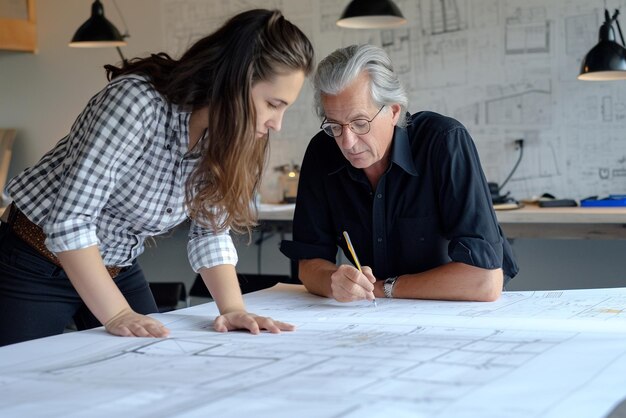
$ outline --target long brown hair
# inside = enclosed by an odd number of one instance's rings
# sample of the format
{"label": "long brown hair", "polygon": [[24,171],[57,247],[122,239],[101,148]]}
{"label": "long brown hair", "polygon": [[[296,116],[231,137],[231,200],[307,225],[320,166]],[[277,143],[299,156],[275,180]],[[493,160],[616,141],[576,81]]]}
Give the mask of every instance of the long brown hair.
{"label": "long brown hair", "polygon": [[153,54],[146,58],[136,58],[118,67],[110,65],[105,66],[109,80],[125,74],[137,73],[147,75],[156,89],[172,103],[191,106],[195,109],[208,107],[208,128],[206,140],[201,141],[202,159],[186,183],[186,202],[191,219],[220,231],[230,228],[238,232],[248,230],[256,224],[256,211],[250,202],[258,188],[268,154],[268,137],[256,139],[256,115],[251,97],[252,86],[259,81],[271,81],[275,76],[293,71],[303,71],[306,76],[312,72],[314,64],[313,46],[303,32],[284,18],[279,10],[254,9],[236,15],[215,32],[196,42],[177,61],[164,53]]}

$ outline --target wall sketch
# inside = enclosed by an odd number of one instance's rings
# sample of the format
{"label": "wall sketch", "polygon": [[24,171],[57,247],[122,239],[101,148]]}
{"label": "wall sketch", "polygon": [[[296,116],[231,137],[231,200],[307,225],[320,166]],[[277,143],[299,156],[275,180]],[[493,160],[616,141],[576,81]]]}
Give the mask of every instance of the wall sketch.
{"label": "wall sketch", "polygon": [[544,7],[533,8],[535,7],[523,8],[520,7],[515,9],[513,14],[505,18],[505,53],[509,55],[539,53],[546,53],[550,52],[550,27],[546,15],[546,11]]}
{"label": "wall sketch", "polygon": [[[389,54],[409,94],[409,111],[430,110],[454,117],[466,125],[474,137],[488,180],[500,182],[507,176],[518,155],[513,140],[525,138],[524,157],[516,173],[506,187],[518,199],[549,192],[558,197],[583,198],[592,195],[626,193],[626,82],[584,82],[576,80],[582,58],[598,40],[598,30],[603,19],[603,3],[578,0],[395,0],[409,22],[405,27],[382,30],[352,30],[336,27],[335,22],[349,0],[238,0],[230,2],[215,0],[162,0],[165,43],[170,53],[180,52],[195,39],[212,31],[236,12],[256,7],[281,9],[288,18],[301,27],[314,43],[318,60],[339,47],[355,43],[372,43],[383,47]],[[272,136],[269,166],[263,181],[263,198],[267,201],[278,201],[277,175],[271,167],[293,162],[300,163],[309,140],[318,130],[320,121],[313,112],[311,87],[306,84],[299,99],[286,114],[282,131]],[[626,0],[618,0],[605,4],[611,11],[616,8],[626,9]]]}

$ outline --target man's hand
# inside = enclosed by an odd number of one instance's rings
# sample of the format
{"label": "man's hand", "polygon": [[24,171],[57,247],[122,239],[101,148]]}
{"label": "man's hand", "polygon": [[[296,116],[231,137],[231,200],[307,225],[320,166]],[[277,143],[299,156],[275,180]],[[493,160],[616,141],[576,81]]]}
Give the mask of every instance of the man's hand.
{"label": "man's hand", "polygon": [[148,316],[142,315],[135,312],[130,309],[124,309],[110,319],[104,324],[106,331],[114,335],[123,336],[150,337],[163,338],[169,336],[169,330],[160,322]]}
{"label": "man's hand", "polygon": [[332,297],[339,302],[348,302],[367,299],[365,300],[375,300],[374,292],[374,284],[377,279],[373,276],[371,268],[367,266],[362,267],[362,273],[354,267],[349,265],[341,265],[331,276],[331,285]]}
{"label": "man's hand", "polygon": [[273,320],[272,318],[259,316],[243,311],[236,311],[226,313],[217,317],[214,322],[214,329],[219,332],[225,332],[240,329],[246,329],[253,334],[259,334],[262,329],[266,330],[272,333],[279,333],[282,331],[293,331],[296,326],[286,323]]}

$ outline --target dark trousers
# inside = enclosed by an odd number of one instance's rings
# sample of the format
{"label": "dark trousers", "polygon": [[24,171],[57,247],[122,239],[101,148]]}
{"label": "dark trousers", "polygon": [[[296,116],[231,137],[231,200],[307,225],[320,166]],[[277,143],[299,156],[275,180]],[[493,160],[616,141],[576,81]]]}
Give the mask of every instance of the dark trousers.
{"label": "dark trousers", "polygon": [[[97,327],[101,325],[85,305],[62,269],[51,262],[29,245],[16,236],[7,224],[1,222],[0,227],[0,346],[63,333],[66,326],[74,322],[79,330]],[[114,280],[116,284],[134,311],[144,314],[153,313],[158,311],[150,289],[139,264],[135,261],[131,266],[124,268]]]}

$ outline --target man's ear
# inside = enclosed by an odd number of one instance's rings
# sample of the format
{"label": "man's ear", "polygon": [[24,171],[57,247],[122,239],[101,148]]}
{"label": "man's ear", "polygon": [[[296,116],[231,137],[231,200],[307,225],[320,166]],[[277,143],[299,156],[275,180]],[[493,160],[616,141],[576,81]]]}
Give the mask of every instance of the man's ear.
{"label": "man's ear", "polygon": [[392,122],[394,126],[397,125],[398,121],[400,117],[401,107],[399,104],[393,104],[388,106],[390,107],[392,114]]}

